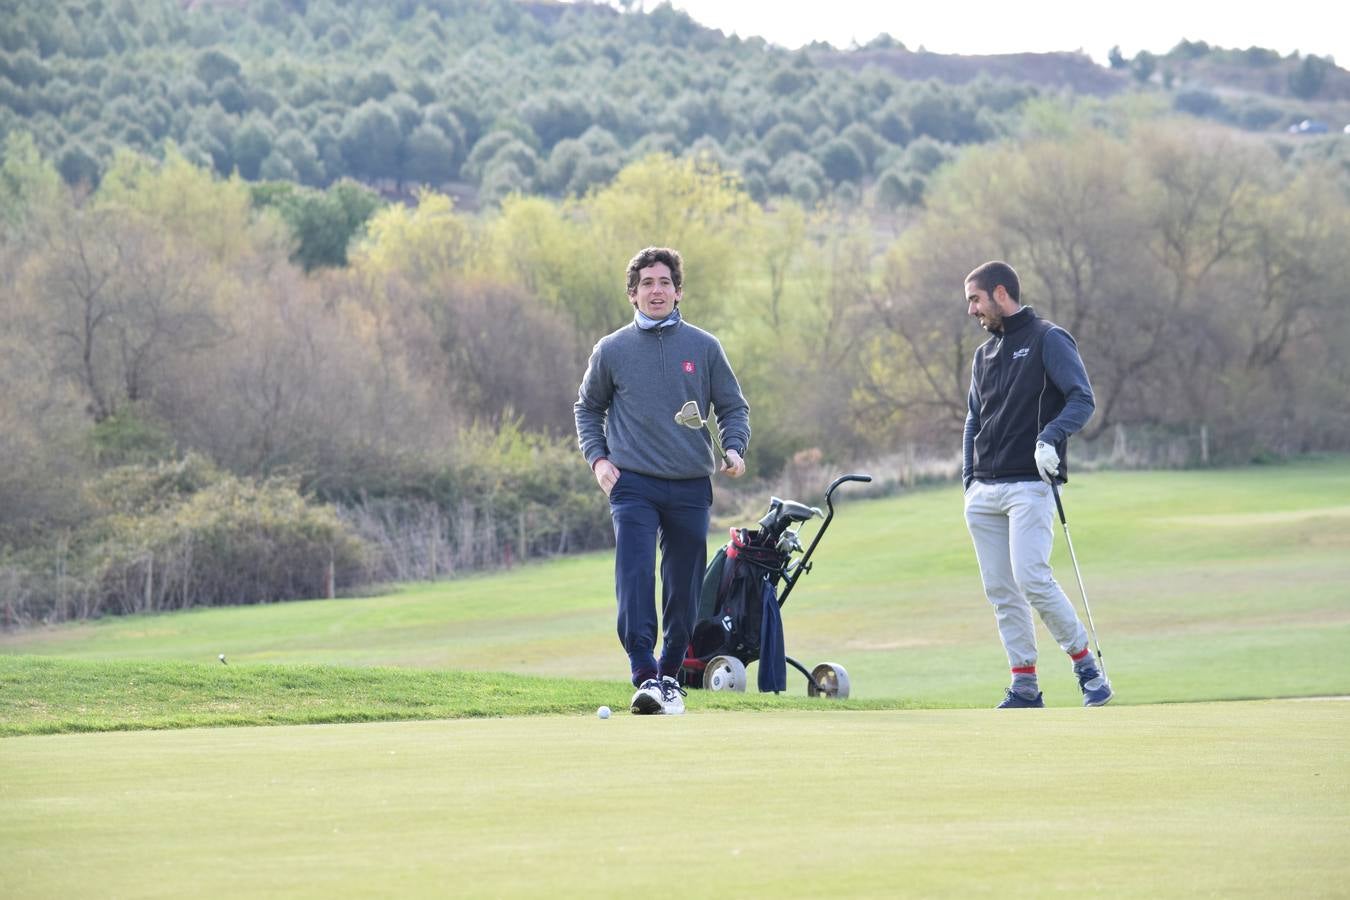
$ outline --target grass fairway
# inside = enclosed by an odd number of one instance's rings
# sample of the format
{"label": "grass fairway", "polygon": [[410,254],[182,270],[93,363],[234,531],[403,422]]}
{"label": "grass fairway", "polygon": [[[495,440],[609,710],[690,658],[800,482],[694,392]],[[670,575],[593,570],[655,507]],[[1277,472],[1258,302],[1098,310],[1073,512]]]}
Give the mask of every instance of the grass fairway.
{"label": "grass fairway", "polygon": [[679,719],[574,716],[21,737],[0,741],[0,833],[6,897],[361,896],[633,896],[637,894],[824,897],[970,895],[1160,897],[1344,896],[1350,817],[1350,704],[1334,699],[1067,709],[997,714],[984,710],[691,714]]}
{"label": "grass fairway", "polygon": [[[1122,704],[1350,693],[1350,457],[1277,466],[1182,472],[1107,472],[1078,475],[1063,495],[1108,670]],[[446,582],[408,586],[384,596],[138,616],[0,636],[0,653],[96,661],[175,661],[214,665],[222,652],[234,667],[265,663],[497,672],[624,682],[628,674],[613,631],[612,554],[599,553]],[[849,502],[844,486],[836,519],[783,613],[788,652],[809,667],[826,660],[846,666],[855,697],[922,706],[986,706],[1000,698],[1007,668],[964,524],[959,487],[943,486],[872,502]],[[1042,684],[1050,705],[1074,706],[1080,699],[1066,660],[1041,630]],[[1055,549],[1056,574],[1075,604],[1081,603],[1061,533]],[[805,681],[790,671],[789,690],[802,694]]]}

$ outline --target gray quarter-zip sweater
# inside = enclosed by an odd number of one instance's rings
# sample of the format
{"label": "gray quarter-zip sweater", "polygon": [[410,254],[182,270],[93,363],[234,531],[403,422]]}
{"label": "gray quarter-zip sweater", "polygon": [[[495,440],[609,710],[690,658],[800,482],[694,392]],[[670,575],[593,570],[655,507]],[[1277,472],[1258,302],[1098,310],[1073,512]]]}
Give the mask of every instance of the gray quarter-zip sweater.
{"label": "gray quarter-zip sweater", "polygon": [[745,454],[750,439],[749,408],[718,339],[707,332],[683,321],[669,327],[644,330],[632,323],[604,337],[595,345],[573,409],[580,448],[591,468],[603,456],[620,469],[663,478],[680,479],[711,476],[716,467],[710,438],[703,429],[694,430],[676,423],[675,415],[687,401],[694,400],[705,419],[715,412],[722,447]]}

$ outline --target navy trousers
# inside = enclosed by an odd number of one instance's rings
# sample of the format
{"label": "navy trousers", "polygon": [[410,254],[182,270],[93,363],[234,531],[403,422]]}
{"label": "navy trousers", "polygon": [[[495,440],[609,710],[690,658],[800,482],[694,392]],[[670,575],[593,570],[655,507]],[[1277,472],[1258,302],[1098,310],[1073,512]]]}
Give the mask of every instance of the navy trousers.
{"label": "navy trousers", "polygon": [[[670,480],[623,470],[609,497],[616,542],[615,570],[618,638],[628,654],[634,686],[659,674],[676,677],[682,664],[694,624],[706,562],[712,492],[710,477]],[[658,544],[661,552],[662,607],[661,612],[662,646],[659,663],[654,654],[658,630],[655,602],[655,561]]]}

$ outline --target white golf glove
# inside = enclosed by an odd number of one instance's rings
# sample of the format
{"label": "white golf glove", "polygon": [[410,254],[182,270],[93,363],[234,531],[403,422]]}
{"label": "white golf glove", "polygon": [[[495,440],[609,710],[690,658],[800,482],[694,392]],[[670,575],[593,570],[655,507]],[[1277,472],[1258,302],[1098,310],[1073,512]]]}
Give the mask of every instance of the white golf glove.
{"label": "white golf glove", "polygon": [[1050,484],[1057,474],[1060,463],[1059,457],[1053,445],[1042,441],[1037,441],[1035,452],[1035,462],[1041,479]]}

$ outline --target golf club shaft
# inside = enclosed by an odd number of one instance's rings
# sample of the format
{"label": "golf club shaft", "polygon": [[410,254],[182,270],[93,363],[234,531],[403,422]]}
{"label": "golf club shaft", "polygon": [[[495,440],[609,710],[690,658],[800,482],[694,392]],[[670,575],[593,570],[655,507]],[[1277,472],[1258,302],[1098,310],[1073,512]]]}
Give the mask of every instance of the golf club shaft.
{"label": "golf club shaft", "polygon": [[727,468],[731,469],[731,462],[722,447],[717,433],[709,424],[698,409],[696,401],[690,400],[675,414],[675,420],[678,424],[696,430],[701,427],[708,433],[717,456],[721,458]]}
{"label": "golf club shaft", "polygon": [[1088,623],[1102,676],[1106,677],[1107,671],[1095,628],[1088,598],[1072,542],[1057,484],[1052,481],[1050,484],[1064,533],[1066,542],[1074,569]]}
{"label": "golf club shaft", "polygon": [[717,433],[709,424],[705,419],[703,425],[710,435],[714,449],[717,454],[729,469],[731,465],[730,461],[722,447]]}

